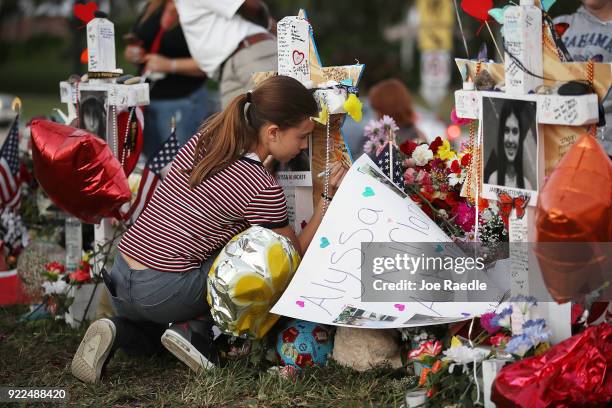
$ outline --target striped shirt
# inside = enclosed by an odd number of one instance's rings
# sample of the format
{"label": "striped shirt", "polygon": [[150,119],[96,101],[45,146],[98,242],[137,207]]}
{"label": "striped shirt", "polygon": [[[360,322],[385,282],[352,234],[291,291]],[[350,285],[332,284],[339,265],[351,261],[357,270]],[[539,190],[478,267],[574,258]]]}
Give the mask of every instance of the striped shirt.
{"label": "striped shirt", "polygon": [[283,191],[275,179],[263,166],[260,161],[245,157],[237,160],[228,167],[191,189],[188,183],[188,176],[180,170],[191,168],[198,136],[196,135],[178,152],[169,172],[155,192],[146,208],[133,225],[124,235],[119,245],[119,251],[149,268],[169,272],[183,272],[198,267],[216,251],[226,245],[232,237],[253,225],[260,225],[269,228],[280,228],[288,225],[287,205]]}

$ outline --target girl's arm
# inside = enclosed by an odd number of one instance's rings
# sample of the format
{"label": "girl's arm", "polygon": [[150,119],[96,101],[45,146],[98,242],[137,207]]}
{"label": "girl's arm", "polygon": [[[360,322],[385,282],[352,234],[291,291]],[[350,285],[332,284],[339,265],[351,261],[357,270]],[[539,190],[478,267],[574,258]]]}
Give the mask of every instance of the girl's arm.
{"label": "girl's arm", "polygon": [[[296,250],[303,256],[311,242],[323,218],[324,212],[324,205],[325,199],[321,197],[316,206],[313,215],[308,223],[304,228],[299,236],[296,235],[291,226],[275,229],[274,231],[290,239]],[[340,163],[335,163],[332,167],[330,172],[329,187],[329,194],[332,198],[347,171]]]}

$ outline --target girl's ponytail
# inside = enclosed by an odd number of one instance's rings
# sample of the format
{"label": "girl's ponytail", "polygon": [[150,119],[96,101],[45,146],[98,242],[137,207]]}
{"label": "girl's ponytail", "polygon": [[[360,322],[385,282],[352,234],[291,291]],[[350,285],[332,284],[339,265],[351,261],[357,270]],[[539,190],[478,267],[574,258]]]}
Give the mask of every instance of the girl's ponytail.
{"label": "girl's ponytail", "polygon": [[199,130],[200,135],[195,150],[193,169],[188,170],[190,187],[194,188],[205,179],[225,168],[244,154],[257,142],[257,135],[255,130],[246,123],[244,110],[247,99],[247,94],[241,94],[233,99],[224,111],[213,116],[202,125]]}

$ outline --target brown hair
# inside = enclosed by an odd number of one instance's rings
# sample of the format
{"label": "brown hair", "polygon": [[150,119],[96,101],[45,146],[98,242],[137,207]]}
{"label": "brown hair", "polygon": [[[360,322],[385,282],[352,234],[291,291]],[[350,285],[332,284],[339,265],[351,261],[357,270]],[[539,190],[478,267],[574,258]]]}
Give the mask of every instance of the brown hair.
{"label": "brown hair", "polygon": [[371,107],[382,115],[387,115],[393,118],[399,127],[409,126],[414,124],[414,113],[411,96],[405,85],[397,79],[387,79],[378,83],[370,89],[368,96]]}
{"label": "brown hair", "polygon": [[[192,169],[184,170],[189,176],[189,183],[192,188],[196,186],[205,179],[221,171],[250,150],[257,146],[259,130],[266,124],[274,124],[283,129],[298,126],[303,120],[316,115],[318,111],[317,105],[312,93],[298,81],[292,78],[284,76],[274,76],[261,83],[254,91],[236,96],[226,108],[203,123],[199,130],[200,135],[196,147]],[[247,98],[249,103],[247,107]]]}

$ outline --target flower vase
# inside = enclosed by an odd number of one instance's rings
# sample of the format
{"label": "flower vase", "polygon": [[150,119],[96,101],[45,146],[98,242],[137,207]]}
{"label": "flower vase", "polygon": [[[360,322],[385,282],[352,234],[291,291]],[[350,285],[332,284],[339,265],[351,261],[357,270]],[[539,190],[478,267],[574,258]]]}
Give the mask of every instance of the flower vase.
{"label": "flower vase", "polygon": [[408,408],[421,407],[425,406],[427,399],[426,395],[427,391],[425,390],[413,390],[415,391],[410,391],[406,393],[405,397],[406,407]]}
{"label": "flower vase", "polygon": [[492,358],[487,360],[482,361],[482,388],[484,392],[484,403],[485,408],[495,408],[495,404],[491,400],[491,393],[492,385],[498,373],[505,364],[512,361],[511,359]]}
{"label": "flower vase", "polygon": [[103,292],[104,284],[100,283],[88,283],[86,284],[76,285],[70,288],[68,295],[74,299],[65,316],[66,323],[67,323],[74,328],[78,328],[84,320],[90,321],[96,318],[97,309],[100,302],[100,298]]}

